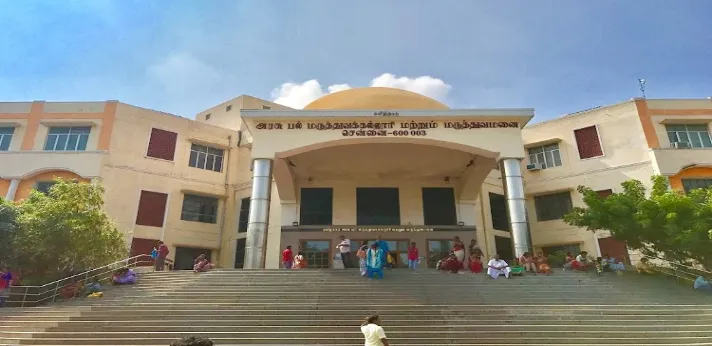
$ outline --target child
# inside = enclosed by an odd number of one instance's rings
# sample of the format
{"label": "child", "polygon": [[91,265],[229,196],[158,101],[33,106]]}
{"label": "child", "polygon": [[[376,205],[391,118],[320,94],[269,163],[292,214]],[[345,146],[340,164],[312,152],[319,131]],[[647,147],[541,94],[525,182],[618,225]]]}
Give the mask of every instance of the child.
{"label": "child", "polygon": [[472,273],[481,273],[483,269],[483,266],[480,258],[476,253],[472,253],[470,256],[469,261],[469,268]]}
{"label": "child", "polygon": [[604,274],[603,273],[603,261],[602,257],[597,257],[595,264],[597,274],[600,275]]}
{"label": "child", "polygon": [[390,253],[387,253],[386,255],[387,261],[386,265],[383,267],[387,268],[392,269],[394,268],[394,260]]}
{"label": "child", "polygon": [[99,280],[95,275],[86,285],[85,288],[87,294],[90,295],[101,292],[101,286]]}
{"label": "child", "polygon": [[415,242],[412,242],[408,249],[408,265],[410,269],[416,269],[419,259],[419,253]]}

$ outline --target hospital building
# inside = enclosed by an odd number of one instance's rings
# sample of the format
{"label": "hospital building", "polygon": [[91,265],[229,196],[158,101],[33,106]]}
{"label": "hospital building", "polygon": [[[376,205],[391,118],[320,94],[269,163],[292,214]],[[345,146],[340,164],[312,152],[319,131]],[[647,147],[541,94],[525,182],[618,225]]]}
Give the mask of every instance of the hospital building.
{"label": "hospital building", "polygon": [[298,110],[244,95],[196,114],[194,120],[115,101],[93,102],[0,102],[0,197],[21,202],[33,189],[46,193],[56,177],[103,184],[105,188],[105,208],[123,234],[133,254],[149,253],[158,239],[168,244],[177,269],[189,269],[196,254],[205,253],[221,268],[279,268],[281,250],[287,245],[304,252],[312,269],[333,267],[338,237],[345,234],[354,244],[380,237],[388,242],[398,266],[405,266],[407,245],[415,241],[428,267],[448,253],[451,239],[458,235],[466,244],[475,239],[488,257],[498,252],[505,260],[530,249],[547,252],[587,250],[591,254],[606,253],[635,262],[636,254],[604,232],[595,233],[567,225],[561,218],[574,207],[584,205],[575,187],[586,184],[603,196],[620,191],[620,182],[635,178],[649,185],[652,174],[668,176],[672,189],[685,190],[712,185],[711,99],[634,99],[582,111],[543,122],[533,122],[534,108],[455,109],[430,98],[404,90],[372,87],[347,90],[327,95]]}

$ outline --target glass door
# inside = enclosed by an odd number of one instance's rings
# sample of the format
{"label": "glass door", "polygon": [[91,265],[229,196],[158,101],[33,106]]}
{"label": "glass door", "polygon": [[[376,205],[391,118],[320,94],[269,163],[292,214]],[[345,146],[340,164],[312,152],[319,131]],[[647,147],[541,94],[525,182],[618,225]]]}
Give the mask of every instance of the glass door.
{"label": "glass door", "polygon": [[408,251],[409,240],[386,240],[387,245],[388,243],[389,252],[395,262],[393,265],[394,268],[407,268],[408,266],[407,249]]}
{"label": "glass door", "polygon": [[437,262],[442,259],[446,257],[450,254],[452,247],[452,240],[443,240],[427,240],[427,268],[436,268]]}
{"label": "glass door", "polygon": [[327,240],[302,240],[300,243],[300,251],[302,251],[307,262],[307,268],[318,268],[322,269],[326,268],[330,268],[331,260],[331,241]]}

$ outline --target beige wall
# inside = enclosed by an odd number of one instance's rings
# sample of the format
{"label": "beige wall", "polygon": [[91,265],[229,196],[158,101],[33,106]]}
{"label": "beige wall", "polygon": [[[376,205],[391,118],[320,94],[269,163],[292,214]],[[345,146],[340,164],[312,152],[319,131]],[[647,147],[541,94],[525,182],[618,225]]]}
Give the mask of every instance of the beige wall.
{"label": "beige wall", "polygon": [[[247,95],[242,95],[238,97],[210,108],[197,114],[194,118],[198,121],[234,130],[244,130],[240,111],[248,109],[253,110],[261,110],[265,107],[276,110],[289,110],[291,108],[264,100]],[[207,114],[210,114],[210,118],[206,119]],[[228,106],[232,106],[228,112],[227,108]]]}

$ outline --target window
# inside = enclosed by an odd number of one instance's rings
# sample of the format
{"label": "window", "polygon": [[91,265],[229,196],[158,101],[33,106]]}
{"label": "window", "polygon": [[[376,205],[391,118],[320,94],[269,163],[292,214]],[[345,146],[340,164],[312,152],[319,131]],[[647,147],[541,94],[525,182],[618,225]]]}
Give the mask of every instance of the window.
{"label": "window", "polygon": [[547,145],[538,147],[528,148],[529,164],[541,165],[543,169],[562,166],[562,164],[559,147],[558,143],[555,143]]}
{"label": "window", "polygon": [[213,197],[190,195],[186,194],[184,196],[181,215],[181,220],[188,221],[192,221],[206,223],[216,223],[218,204],[218,199]]}
{"label": "window", "polygon": [[211,114],[209,113],[205,115],[205,120],[207,120],[205,121],[210,120],[211,116]]}
{"label": "window", "polygon": [[494,229],[504,231],[509,231],[509,225],[507,211],[506,200],[504,195],[493,193],[489,193],[490,208],[491,212],[492,221],[492,225]]}
{"label": "window", "polygon": [[50,193],[49,192],[52,186],[56,184],[55,182],[51,181],[49,182],[37,182],[37,184],[35,190],[42,193],[46,195]]}
{"label": "window", "polygon": [[584,159],[602,156],[603,153],[596,126],[589,126],[589,127],[578,129],[574,131],[575,138],[577,145],[580,159]]}
{"label": "window", "polygon": [[85,151],[88,139],[90,133],[91,127],[51,127],[49,130],[44,150],[53,151]]}
{"label": "window", "polygon": [[535,196],[535,207],[538,221],[545,221],[561,219],[573,209],[570,191],[539,196]]}
{"label": "window", "polygon": [[247,232],[249,217],[249,211],[251,202],[250,197],[241,198],[240,207],[238,225],[238,233],[242,233]]}
{"label": "window", "polygon": [[454,190],[453,188],[422,188],[422,194],[424,221],[424,225],[457,225],[457,220]]}
{"label": "window", "polygon": [[154,128],[152,130],[147,153],[148,157],[156,158],[171,161],[173,161],[175,152],[177,137],[177,133]]}
{"label": "window", "polygon": [[603,190],[596,191],[599,197],[604,198],[608,197],[609,196],[613,193],[612,189],[607,189]]}
{"label": "window", "polygon": [[300,225],[331,225],[333,217],[333,188],[302,188],[300,195]]}
{"label": "window", "polygon": [[682,179],[682,181],[683,187],[685,192],[688,192],[694,189],[703,188],[707,188],[712,187],[712,179]]}
{"label": "window", "polygon": [[218,149],[196,144],[192,144],[191,147],[189,162],[189,166],[202,169],[209,170],[217,172],[221,172],[223,162],[224,150]]}
{"label": "window", "polygon": [[357,225],[400,225],[399,188],[356,188],[357,206]]}
{"label": "window", "polygon": [[671,124],[666,126],[666,130],[671,144],[677,142],[686,142],[693,148],[712,148],[712,140],[707,125],[701,124],[694,125],[692,124],[687,125],[683,124],[675,125]]}
{"label": "window", "polygon": [[226,111],[231,111],[232,107],[232,105],[227,105],[226,107]]}
{"label": "window", "polygon": [[264,110],[270,110],[271,108],[271,107],[263,105],[262,108]]}
{"label": "window", "polygon": [[14,127],[0,127],[0,151],[7,151],[9,150],[9,146],[15,129]]}
{"label": "window", "polygon": [[164,219],[168,194],[148,191],[141,191],[138,210],[136,218],[136,225],[141,225],[157,227],[163,227]]}

